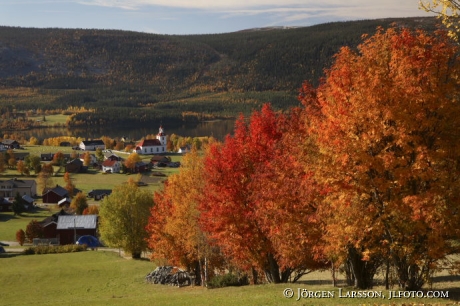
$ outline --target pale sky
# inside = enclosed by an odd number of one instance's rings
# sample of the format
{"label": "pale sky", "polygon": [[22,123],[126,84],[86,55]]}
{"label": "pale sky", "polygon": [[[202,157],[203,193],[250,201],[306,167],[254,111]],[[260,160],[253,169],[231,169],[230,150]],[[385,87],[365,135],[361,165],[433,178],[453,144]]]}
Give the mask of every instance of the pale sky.
{"label": "pale sky", "polygon": [[419,8],[418,0],[264,0],[0,0],[0,25],[7,26],[51,28],[114,29],[163,34],[200,34],[223,33],[238,31],[246,29],[276,26],[308,26],[328,22],[396,17],[425,17],[430,15]]}

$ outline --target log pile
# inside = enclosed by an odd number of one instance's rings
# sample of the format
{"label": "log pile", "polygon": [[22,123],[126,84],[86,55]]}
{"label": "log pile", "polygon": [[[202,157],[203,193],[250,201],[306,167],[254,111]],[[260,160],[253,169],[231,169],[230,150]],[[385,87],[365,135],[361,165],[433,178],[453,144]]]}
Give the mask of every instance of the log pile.
{"label": "log pile", "polygon": [[181,287],[182,286],[188,286],[193,284],[194,278],[190,273],[179,268],[171,266],[160,266],[148,274],[147,274],[145,278],[147,282],[155,284],[161,284]]}

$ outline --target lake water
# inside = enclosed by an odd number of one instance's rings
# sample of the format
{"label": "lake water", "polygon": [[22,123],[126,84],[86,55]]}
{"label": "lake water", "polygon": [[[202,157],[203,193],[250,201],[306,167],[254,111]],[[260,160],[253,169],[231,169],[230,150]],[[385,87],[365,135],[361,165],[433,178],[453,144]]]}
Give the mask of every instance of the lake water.
{"label": "lake water", "polygon": [[[115,139],[123,137],[134,140],[138,140],[147,135],[157,134],[159,129],[159,124],[152,124],[152,127],[129,127],[131,128],[113,126],[95,127],[91,129],[78,129],[56,128],[43,128],[17,132],[27,140],[31,137],[35,137],[41,141],[44,139],[61,136],[68,136],[79,137],[89,139],[96,139],[102,136],[107,136]],[[215,120],[217,121],[203,122],[195,124],[179,125],[169,127],[165,123],[163,126],[164,132],[168,135],[174,134],[185,137],[189,137],[212,136],[221,141],[224,139],[227,134],[233,134],[235,120]]]}

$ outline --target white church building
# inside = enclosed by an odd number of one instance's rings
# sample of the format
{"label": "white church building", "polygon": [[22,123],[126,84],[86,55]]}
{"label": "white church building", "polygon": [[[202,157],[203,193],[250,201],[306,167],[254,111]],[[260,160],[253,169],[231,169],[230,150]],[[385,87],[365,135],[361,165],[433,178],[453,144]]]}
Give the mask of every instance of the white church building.
{"label": "white church building", "polygon": [[142,140],[136,144],[135,149],[132,151],[140,154],[155,154],[166,153],[167,137],[164,132],[162,126],[160,126],[158,134],[157,134],[155,139],[146,139]]}

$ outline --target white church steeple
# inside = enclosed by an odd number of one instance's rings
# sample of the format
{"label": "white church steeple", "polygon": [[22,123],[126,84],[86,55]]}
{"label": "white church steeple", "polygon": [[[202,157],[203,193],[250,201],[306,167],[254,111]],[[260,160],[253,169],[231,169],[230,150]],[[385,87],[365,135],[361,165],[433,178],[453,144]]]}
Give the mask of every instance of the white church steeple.
{"label": "white church steeple", "polygon": [[166,146],[167,142],[167,137],[164,132],[162,125],[160,125],[159,131],[156,137],[160,142],[163,146]]}

